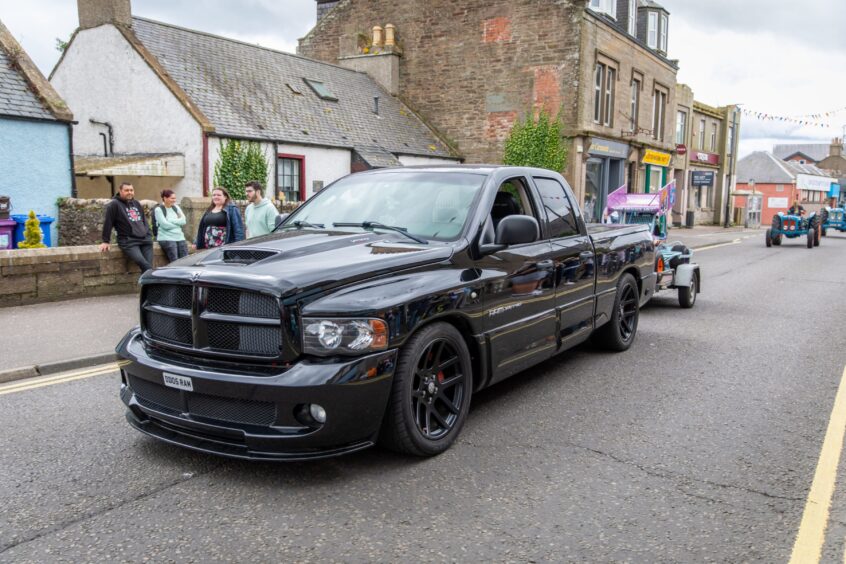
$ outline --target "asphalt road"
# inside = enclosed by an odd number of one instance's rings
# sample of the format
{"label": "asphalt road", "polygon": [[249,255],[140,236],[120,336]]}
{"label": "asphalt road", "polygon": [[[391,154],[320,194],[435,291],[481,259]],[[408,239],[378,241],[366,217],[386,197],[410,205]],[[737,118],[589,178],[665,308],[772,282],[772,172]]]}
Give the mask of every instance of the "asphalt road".
{"label": "asphalt road", "polygon": [[[795,241],[767,250],[762,236],[700,252],[696,257],[703,269],[703,291],[694,310],[679,310],[674,294],[657,298],[642,313],[636,345],[627,353],[607,355],[584,346],[477,395],[464,433],[450,451],[432,460],[410,459],[376,449],[328,461],[285,465],[232,462],[160,444],[130,429],[124,420],[115,373],[0,395],[0,561],[28,562],[131,561],[469,561],[785,562],[790,558],[846,361],[843,333],[846,237],[829,237],[814,251]],[[822,560],[842,562],[846,535],[846,492],[836,489]]]}

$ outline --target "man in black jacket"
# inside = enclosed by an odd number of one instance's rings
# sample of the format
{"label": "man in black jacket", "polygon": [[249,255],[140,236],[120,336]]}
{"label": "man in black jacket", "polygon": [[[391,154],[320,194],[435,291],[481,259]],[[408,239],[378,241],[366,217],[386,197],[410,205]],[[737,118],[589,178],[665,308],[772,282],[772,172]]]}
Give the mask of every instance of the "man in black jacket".
{"label": "man in black jacket", "polygon": [[153,258],[153,243],[151,233],[144,215],[143,209],[138,201],[134,199],[134,187],[129,183],[124,182],[120,185],[119,192],[106,207],[102,238],[101,252],[109,252],[112,228],[116,231],[118,245],[125,254],[140,267],[142,273],[152,268]]}

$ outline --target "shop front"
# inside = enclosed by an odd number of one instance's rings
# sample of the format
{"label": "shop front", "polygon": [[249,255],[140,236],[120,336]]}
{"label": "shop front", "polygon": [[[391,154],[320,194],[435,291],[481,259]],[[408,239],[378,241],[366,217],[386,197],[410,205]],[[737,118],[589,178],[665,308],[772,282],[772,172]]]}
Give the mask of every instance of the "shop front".
{"label": "shop front", "polygon": [[690,153],[690,169],[687,212],[692,215],[693,224],[710,224],[714,222],[715,216],[715,198],[720,187],[718,174],[720,161],[720,155],[713,153],[698,152],[694,151]]}
{"label": "shop front", "polygon": [[585,194],[583,210],[586,222],[600,222],[602,213],[605,208],[608,194],[621,186],[625,183],[625,167],[629,152],[629,145],[622,143],[599,138],[591,138],[591,142],[586,163]]}
{"label": "shop front", "polygon": [[670,180],[668,176],[672,154],[650,149],[645,149],[641,163],[645,165],[644,188],[644,193],[653,193],[661,190]]}

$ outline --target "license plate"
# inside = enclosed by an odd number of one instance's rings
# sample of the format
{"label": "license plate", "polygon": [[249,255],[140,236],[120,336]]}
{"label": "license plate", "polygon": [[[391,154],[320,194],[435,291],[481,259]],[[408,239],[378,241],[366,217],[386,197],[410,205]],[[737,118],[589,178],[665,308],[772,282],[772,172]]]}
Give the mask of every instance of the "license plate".
{"label": "license plate", "polygon": [[191,378],[169,373],[163,373],[163,379],[166,386],[186,391],[193,391],[193,384]]}

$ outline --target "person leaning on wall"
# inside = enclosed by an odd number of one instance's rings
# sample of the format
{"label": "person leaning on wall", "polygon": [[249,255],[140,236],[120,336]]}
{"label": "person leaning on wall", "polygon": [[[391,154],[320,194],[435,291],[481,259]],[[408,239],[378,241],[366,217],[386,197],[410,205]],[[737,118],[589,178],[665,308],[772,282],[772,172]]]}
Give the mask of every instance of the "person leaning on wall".
{"label": "person leaning on wall", "polygon": [[142,206],[134,197],[134,188],[131,183],[125,182],[120,185],[118,192],[105,208],[105,215],[100,252],[108,252],[110,248],[111,233],[114,228],[117,234],[117,243],[126,256],[138,265],[143,273],[153,267],[153,242],[151,232],[146,220]]}
{"label": "person leaning on wall", "polygon": [[156,239],[170,262],[188,255],[188,245],[182,228],[186,223],[186,216],[176,203],[177,197],[172,190],[166,189],[161,192],[162,204],[155,208],[154,214],[157,230]]}

